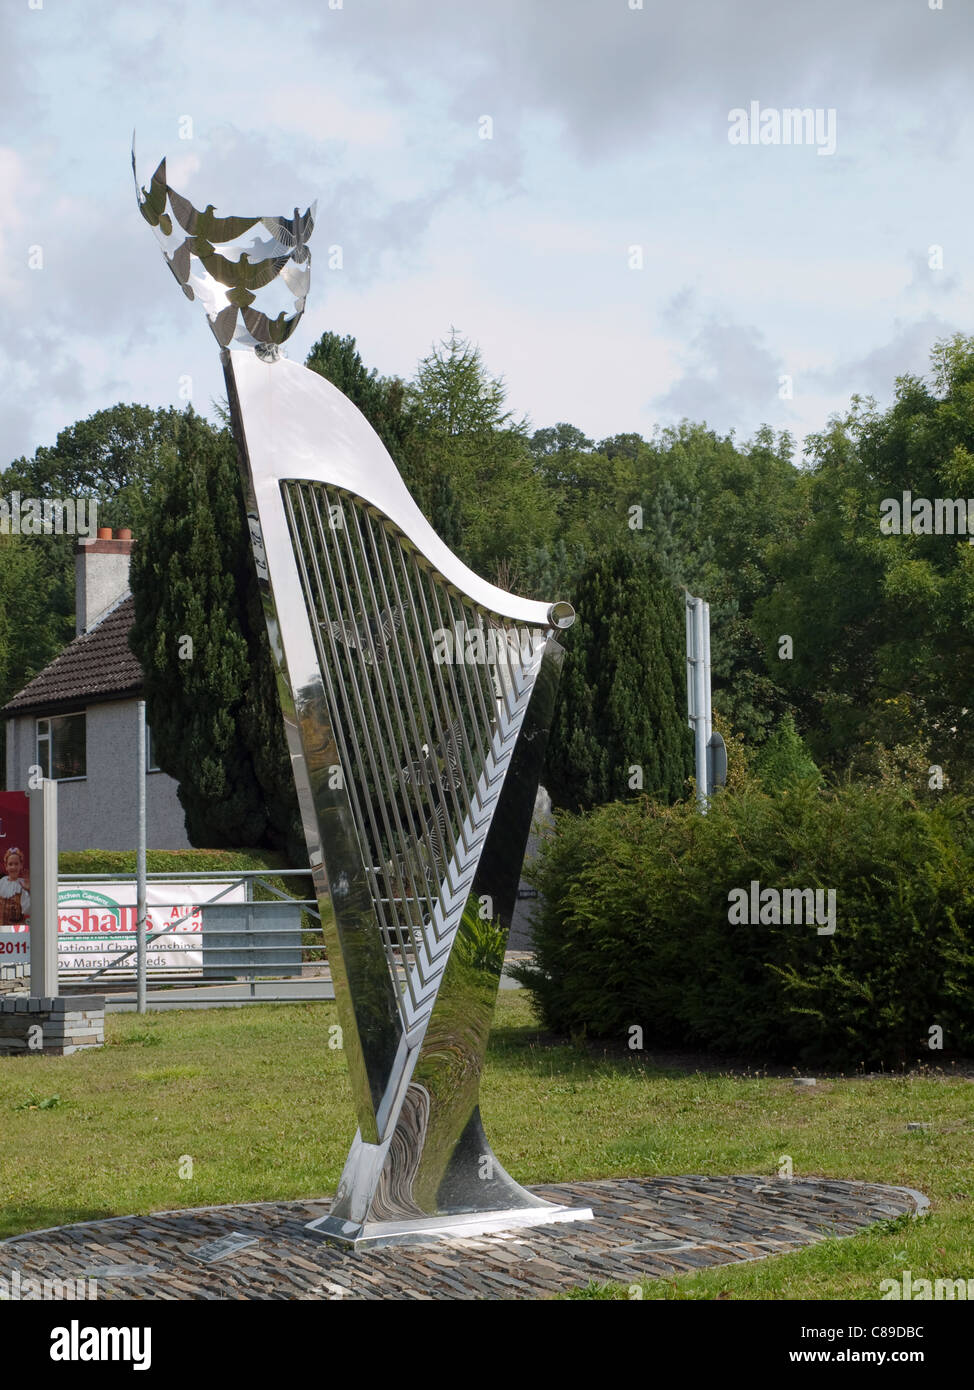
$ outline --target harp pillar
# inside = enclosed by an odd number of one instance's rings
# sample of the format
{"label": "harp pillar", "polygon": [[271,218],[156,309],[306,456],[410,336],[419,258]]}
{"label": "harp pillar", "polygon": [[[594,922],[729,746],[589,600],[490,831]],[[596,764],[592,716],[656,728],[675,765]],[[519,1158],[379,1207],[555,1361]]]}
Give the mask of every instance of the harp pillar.
{"label": "harp pillar", "polygon": [[519,1186],[497,1162],[484,1135],[478,1104],[479,1082],[562,657],[556,634],[575,617],[568,604],[525,601],[487,583],[461,563],[426,522],[378,436],[354,405],[324,377],[280,355],[305,311],[316,206],[290,217],[218,217],[212,204],[200,210],[168,185],[164,158],[145,189],[139,185],[133,140],[132,163],[138,205],[185,297],[200,302],[222,354],[257,574],[312,872],[326,927],[326,942],[359,1124],[331,1212],[310,1226],[322,1235],[350,1243],[384,1243],[592,1217],[590,1211],[546,1203]]}
{"label": "harp pillar", "polygon": [[524,601],[483,581],[459,561],[428,526],[380,440],[356,407],[322,376],[289,361],[224,350],[223,361],[241,463],[252,543],[316,891],[335,916],[325,936],[360,1121],[330,1215],[310,1224],[321,1235],[353,1244],[382,1244],[589,1218],[591,1211],[548,1204],[516,1183],[493,1156],[479,1116],[479,1083],[563,654],[556,633],[574,619],[569,605]]}

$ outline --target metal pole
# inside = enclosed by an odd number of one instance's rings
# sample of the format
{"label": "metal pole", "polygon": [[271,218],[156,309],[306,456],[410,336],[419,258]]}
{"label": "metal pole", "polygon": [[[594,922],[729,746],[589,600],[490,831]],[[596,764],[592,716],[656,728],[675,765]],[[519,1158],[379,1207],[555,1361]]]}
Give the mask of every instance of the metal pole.
{"label": "metal pole", "polygon": [[692,731],[695,727],[694,722],[694,681],[693,652],[694,639],[693,622],[693,605],[695,601],[688,591],[685,592],[686,646],[688,723]]}
{"label": "metal pole", "polygon": [[707,776],[707,750],[705,677],[703,603],[702,599],[694,599],[694,651],[695,719],[694,723],[697,796],[702,811],[706,814],[708,793]]}
{"label": "metal pole", "polygon": [[28,791],[30,810],[30,924],[29,928],[31,997],[50,998],[58,995],[57,839],[57,782],[50,779],[43,779],[38,787]]}
{"label": "metal pole", "polygon": [[137,749],[136,766],[137,788],[137,864],[136,868],[137,886],[137,1013],[144,1014],[147,1008],[146,991],[147,956],[146,857],[146,733],[145,702],[140,699],[137,703]]}
{"label": "metal pole", "polygon": [[[247,878],[245,888],[245,900],[248,904],[247,915],[247,948],[245,948],[245,957],[252,966],[256,966],[257,962],[253,951],[248,949],[253,944],[255,927],[253,903],[253,881]],[[255,971],[253,968],[250,973],[250,995],[252,999],[256,998],[255,987]]]}
{"label": "metal pole", "polygon": [[[709,603],[703,601],[702,608],[704,673],[706,740],[708,746],[713,731],[712,724],[711,654],[710,649],[710,612]],[[708,796],[714,788],[708,784]]]}

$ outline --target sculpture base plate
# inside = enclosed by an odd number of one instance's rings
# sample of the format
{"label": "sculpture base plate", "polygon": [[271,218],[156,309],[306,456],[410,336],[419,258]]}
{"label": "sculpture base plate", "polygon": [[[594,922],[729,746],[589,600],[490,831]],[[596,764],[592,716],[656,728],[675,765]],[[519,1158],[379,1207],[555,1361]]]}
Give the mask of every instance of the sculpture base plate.
{"label": "sculpture base plate", "polygon": [[568,1222],[593,1220],[592,1209],[545,1204],[537,1206],[426,1217],[388,1222],[369,1222],[361,1225],[330,1216],[325,1216],[307,1224],[306,1229],[330,1241],[356,1248],[409,1245],[449,1238],[453,1239]]}

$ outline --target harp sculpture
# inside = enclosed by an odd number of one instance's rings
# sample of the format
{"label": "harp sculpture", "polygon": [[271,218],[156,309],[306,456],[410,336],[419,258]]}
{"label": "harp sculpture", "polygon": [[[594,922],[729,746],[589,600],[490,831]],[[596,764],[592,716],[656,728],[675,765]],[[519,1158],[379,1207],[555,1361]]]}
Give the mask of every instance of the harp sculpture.
{"label": "harp sculpture", "polygon": [[[335,914],[325,937],[359,1124],[329,1215],[308,1228],[353,1245],[392,1243],[590,1218],[591,1211],[547,1203],[516,1183],[493,1156],[480,1121],[479,1082],[563,654],[554,634],[574,621],[570,605],[525,601],[487,583],[458,560],[425,520],[381,441],[359,410],[324,377],[280,355],[302,314],[309,285],[313,208],[289,218],[219,218],[211,205],[201,212],[168,186],[164,159],[138,202],[185,294],[202,302],[222,356],[257,571],[316,894]],[[276,315],[254,306],[260,290],[283,292],[284,306]]]}

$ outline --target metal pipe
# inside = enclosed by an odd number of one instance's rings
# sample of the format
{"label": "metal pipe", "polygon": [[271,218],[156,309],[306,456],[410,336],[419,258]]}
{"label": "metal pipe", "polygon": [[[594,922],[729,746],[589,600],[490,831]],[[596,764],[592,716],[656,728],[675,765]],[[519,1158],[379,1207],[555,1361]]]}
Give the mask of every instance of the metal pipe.
{"label": "metal pipe", "polygon": [[690,728],[694,729],[693,650],[693,605],[695,601],[688,591],[685,591],[685,611],[687,696],[688,723]]}
{"label": "metal pipe", "polygon": [[701,812],[705,815],[710,791],[707,746],[710,734],[709,653],[709,606],[703,600],[686,593],[688,721],[694,734],[696,790]]}
{"label": "metal pipe", "polygon": [[704,647],[704,604],[702,599],[697,599],[694,612],[695,626],[695,745],[698,800],[702,811],[706,813],[709,790],[707,772],[706,693]]}
{"label": "metal pipe", "polygon": [[137,889],[137,1012],[142,1014],[146,1013],[147,953],[147,900],[146,877],[146,724],[144,699],[137,702],[137,747],[136,768],[137,790],[137,863],[136,867]]}
{"label": "metal pipe", "polygon": [[[706,731],[707,745],[713,732],[712,721],[712,691],[710,637],[710,609],[708,601],[702,603],[703,611],[704,675]],[[708,795],[714,789],[708,785]]]}

